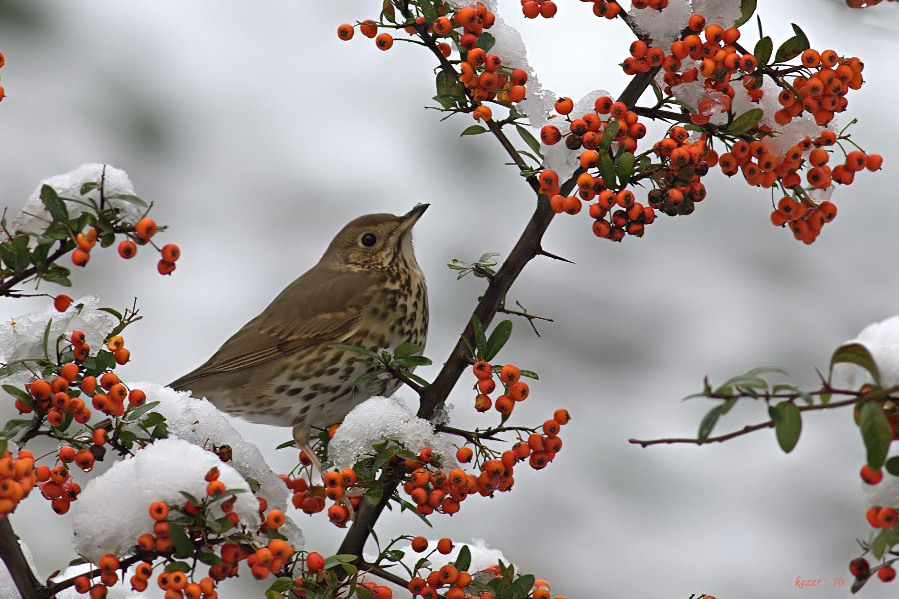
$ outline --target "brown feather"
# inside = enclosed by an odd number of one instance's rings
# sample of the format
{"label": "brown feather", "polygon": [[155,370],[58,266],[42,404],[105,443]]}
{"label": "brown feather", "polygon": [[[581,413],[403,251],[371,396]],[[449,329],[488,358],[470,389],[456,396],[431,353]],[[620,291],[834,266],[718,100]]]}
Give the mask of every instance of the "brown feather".
{"label": "brown feather", "polygon": [[350,271],[333,269],[319,263],[284,289],[261,314],[249,322],[223,344],[221,348],[203,365],[173,382],[170,386],[175,389],[189,389],[194,382],[245,368],[257,366],[286,354],[300,352],[307,348],[341,341],[352,334],[358,325],[370,298],[370,293],[377,275],[370,271]]}

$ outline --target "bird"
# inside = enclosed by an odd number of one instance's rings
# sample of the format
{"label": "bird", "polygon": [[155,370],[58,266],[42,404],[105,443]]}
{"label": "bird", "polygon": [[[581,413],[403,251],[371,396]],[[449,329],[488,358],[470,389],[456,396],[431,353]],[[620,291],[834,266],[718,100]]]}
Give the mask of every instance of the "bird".
{"label": "bird", "polygon": [[293,281],[259,314],[228,339],[204,364],[174,381],[168,386],[207,399],[220,410],[256,423],[292,427],[294,441],[321,471],[320,465],[310,447],[311,430],[341,422],[354,407],[373,396],[391,396],[403,383],[387,375],[359,380],[372,368],[351,351],[332,346],[336,344],[362,347],[374,351],[409,343],[424,348],[429,318],[426,282],[413,250],[412,228],[430,204],[419,204],[402,216],[384,213],[365,215],[352,220],[338,232],[317,264]]}

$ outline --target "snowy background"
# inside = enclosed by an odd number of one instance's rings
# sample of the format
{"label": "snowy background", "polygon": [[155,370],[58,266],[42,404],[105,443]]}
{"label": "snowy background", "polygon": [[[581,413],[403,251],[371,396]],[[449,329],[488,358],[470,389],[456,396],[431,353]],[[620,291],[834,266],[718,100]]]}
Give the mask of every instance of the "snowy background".
{"label": "snowy background", "polygon": [[[436,517],[431,531],[416,519],[389,513],[378,524],[381,539],[403,532],[462,540],[483,537],[521,567],[553,582],[553,591],[573,598],[684,597],[705,592],[721,597],[847,597],[848,562],[858,552],[854,538],[869,534],[857,473],[865,454],[848,412],[810,415],[797,448],[785,457],[769,430],[715,447],[634,447],[629,437],[692,436],[707,405],[678,400],[699,389],[705,373],[715,382],[758,365],[781,364],[809,385],[839,343],[856,336],[865,325],[899,313],[895,189],[899,182],[894,99],[899,95],[894,59],[899,31],[899,6],[851,11],[838,1],[759,2],[765,32],[778,43],[792,35],[788,20],[798,21],[816,47],[863,58],[867,85],[850,96],[854,140],[885,157],[886,171],[859,173],[855,184],[834,194],[840,213],[810,248],[770,225],[768,194],[717,174],[708,176],[709,196],[690,217],[659,218],[644,237],[615,244],[593,238],[586,215],[556,218],[544,247],[577,262],[575,266],[540,260],[530,264],[509,295],[535,313],[554,317],[537,339],[522,321],[501,358],[541,374],[518,413],[522,422],[541,422],[557,407],[568,407],[575,419],[563,430],[564,450],[546,471],[517,473],[515,490],[491,500],[472,498],[454,518]],[[369,212],[403,213],[422,200],[433,205],[417,227],[417,255],[428,278],[432,313],[427,354],[440,365],[462,329],[483,285],[471,277],[458,282],[444,264],[453,257],[468,261],[487,251],[507,253],[531,212],[532,196],[492,139],[457,137],[473,121],[461,116],[440,124],[437,113],[423,109],[433,94],[432,58],[412,45],[398,43],[385,55],[362,35],[345,44],[335,37],[338,24],[376,16],[379,2],[182,2],[124,3],[90,0],[73,3],[16,0],[0,3],[0,49],[7,57],[0,75],[8,97],[0,105],[2,204],[16,212],[40,180],[95,160],[126,169],[140,195],[157,203],[154,216],[172,227],[163,239],[181,244],[183,256],[173,277],[159,278],[149,251],[125,264],[112,250],[97,251],[69,294],[100,293],[104,305],[127,307],[136,295],[145,319],[125,332],[133,363],[120,370],[127,380],[168,382],[201,363],[291,280],[315,263],[334,233],[351,218]],[[618,92],[628,79],[614,64],[625,58],[630,38],[623,25],[593,18],[589,4],[562,2],[555,20],[523,21],[515,0],[502,0],[499,10],[509,24],[520,29],[543,86],[576,100],[597,87]],[[74,555],[48,524],[67,537],[71,515],[54,517],[45,501],[35,496],[15,512],[13,525],[30,546],[42,577],[64,567]],[[289,430],[237,422],[235,426],[262,449],[277,472],[290,467],[297,455],[272,448],[290,437]],[[323,518],[296,514],[310,550],[333,554],[343,534]],[[453,397],[460,424],[494,422],[469,413],[472,396],[461,384]],[[762,408],[732,411],[720,425],[736,427],[765,418]],[[47,305],[45,301],[3,301],[4,319]],[[862,597],[895,596],[895,589],[873,580]],[[827,579],[824,587],[798,589],[796,577]],[[751,25],[743,33],[747,46],[756,39]],[[11,401],[0,408],[0,418],[10,416]]]}

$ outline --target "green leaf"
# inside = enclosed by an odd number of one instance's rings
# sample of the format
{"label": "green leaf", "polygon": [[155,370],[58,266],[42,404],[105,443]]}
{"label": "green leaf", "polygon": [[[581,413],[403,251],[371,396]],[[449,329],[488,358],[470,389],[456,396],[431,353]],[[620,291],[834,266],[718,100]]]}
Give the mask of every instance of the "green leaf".
{"label": "green leaf", "polygon": [[757,0],[741,0],[741,15],[735,22],[733,26],[735,27],[739,27],[746,23],[752,17],[756,10]]}
{"label": "green leaf", "polygon": [[99,183],[91,181],[92,182],[87,182],[83,184],[80,189],[80,195],[85,196],[91,191],[99,187]]}
{"label": "green leaf", "polygon": [[7,451],[8,445],[8,440],[6,439],[0,439],[0,454],[1,454]]}
{"label": "green leaf", "polygon": [[455,567],[460,571],[467,571],[470,566],[471,562],[471,553],[469,547],[466,545],[462,545],[460,549],[457,557],[455,563]]}
{"label": "green leaf", "polygon": [[41,186],[40,198],[45,207],[55,221],[65,221],[69,220],[69,216],[63,200],[59,198],[58,193],[50,186],[46,184]]}
{"label": "green leaf", "polygon": [[859,412],[859,427],[867,452],[867,463],[870,468],[877,470],[883,466],[892,440],[892,431],[887,417],[884,412],[881,404],[874,401],[866,401],[861,404]]}
{"label": "green leaf", "polygon": [[844,362],[852,363],[862,367],[869,372],[875,383],[880,384],[880,375],[879,370],[873,358],[868,350],[864,345],[857,343],[849,343],[841,346],[836,349],[832,355],[830,368],[832,376],[834,364]]}
{"label": "green leaf", "polygon": [[601,138],[598,150],[602,154],[610,149],[612,143],[618,132],[619,125],[617,120],[610,120],[604,130],[602,138]]}
{"label": "green leaf", "polygon": [[482,323],[476,315],[473,315],[471,320],[475,338],[475,346],[478,354],[482,355],[486,344],[486,338]]}
{"label": "green leaf", "polygon": [[502,320],[493,330],[486,342],[482,356],[483,359],[489,361],[495,357],[506,343],[510,337],[512,332],[513,324],[511,320]]}
{"label": "green leaf", "polygon": [[782,43],[776,52],[775,59],[778,62],[786,62],[799,55],[805,50],[810,48],[810,44],[808,38],[804,33],[795,23],[791,23],[795,35]]}
{"label": "green leaf", "polygon": [[10,384],[3,384],[2,387],[4,391],[15,397],[19,399],[28,405],[33,407],[33,399],[31,395],[25,390]]}
{"label": "green leaf", "polygon": [[393,351],[394,358],[404,358],[406,357],[420,354],[424,347],[418,344],[406,343],[398,345]]}
{"label": "green leaf", "polygon": [[760,39],[756,44],[753,51],[753,54],[756,58],[758,66],[761,66],[767,65],[773,51],[773,42],[769,35]]}
{"label": "green leaf", "polygon": [[432,360],[424,356],[409,356],[409,357],[397,359],[396,362],[398,366],[404,367],[425,366],[433,364]]}
{"label": "green leaf", "polygon": [[523,575],[519,578],[515,580],[511,586],[512,596],[516,598],[520,597],[522,598],[526,598],[533,586],[536,579],[534,575],[528,574],[527,575]]}
{"label": "green leaf", "polygon": [[186,558],[191,556],[194,550],[194,546],[187,535],[183,527],[178,524],[169,522],[169,535],[173,542],[174,546],[174,555],[178,558]]}
{"label": "green leaf", "polygon": [[296,446],[296,441],[292,439],[287,441],[283,442],[276,447],[276,450],[279,449],[294,447]]}
{"label": "green leaf", "polygon": [[167,564],[164,570],[167,572],[173,572],[177,571],[184,572],[188,572],[191,570],[191,566],[187,562],[181,561],[174,561]]}
{"label": "green leaf", "polygon": [[384,491],[383,487],[371,487],[365,493],[363,497],[365,501],[371,505],[377,505],[381,500],[383,496]]}
{"label": "green leaf", "polygon": [[790,453],[797,443],[801,432],[801,412],[794,402],[790,401],[785,401],[769,408],[769,413],[774,423],[775,432],[779,444],[782,450],[786,453]]}
{"label": "green leaf", "polygon": [[744,134],[757,125],[764,114],[764,110],[760,108],[750,109],[750,110],[736,118],[732,121],[726,132],[728,135],[739,136]]}
{"label": "green leaf", "polygon": [[522,139],[541,159],[543,156],[540,143],[526,128],[520,125],[516,125],[516,129]]}
{"label": "green leaf", "polygon": [[633,153],[629,152],[623,152],[616,161],[616,168],[618,175],[618,179],[622,187],[627,186],[630,178],[633,175],[635,162],[635,157]]}
{"label": "green leaf", "polygon": [[8,420],[1,431],[0,429],[0,438],[10,439],[21,430],[31,424],[31,420],[17,419]]}
{"label": "green leaf", "polygon": [[539,376],[536,372],[529,370],[524,370],[523,368],[520,372],[522,377],[530,378],[535,380],[539,380]]}
{"label": "green leaf", "polygon": [[488,132],[488,129],[481,125],[471,125],[462,132],[459,136],[464,136],[475,135],[484,133]]}
{"label": "green leaf", "polygon": [[155,412],[150,412],[140,423],[141,426],[148,429],[163,423],[167,420],[165,418],[161,413]]}
{"label": "green leaf", "polygon": [[265,592],[265,599],[283,599],[284,595],[278,592],[268,588]]}
{"label": "green leaf", "polygon": [[886,470],[891,474],[895,476],[899,476],[899,456],[895,456],[886,460],[885,465]]}
{"label": "green leaf", "polygon": [[289,577],[279,577],[275,579],[269,589],[280,592],[286,591],[292,588],[294,584],[294,580]]}
{"label": "green leaf", "polygon": [[131,422],[139,418],[154,408],[159,405],[160,401],[153,401],[136,408],[130,408],[122,418],[127,422]]}
{"label": "green leaf", "polygon": [[458,80],[444,70],[440,70],[436,77],[436,86],[438,96],[446,96],[457,99],[464,99],[464,87]]}
{"label": "green leaf", "polygon": [[887,529],[882,529],[871,543],[871,547],[872,553],[877,560],[881,559],[886,549],[887,539],[886,540]]}
{"label": "green leaf", "polygon": [[107,199],[116,199],[142,207],[146,207],[147,203],[139,197],[133,194],[113,194],[104,196]]}
{"label": "green leaf", "polygon": [[478,37],[477,42],[477,47],[482,49],[487,53],[494,46],[495,42],[495,38],[490,34],[486,32],[482,32]]}
{"label": "green leaf", "polygon": [[736,402],[736,398],[731,398],[711,409],[703,418],[700,424],[698,438],[701,442],[707,440],[719,418],[724,414],[728,412]]}
{"label": "green leaf", "polygon": [[606,151],[599,151],[598,167],[605,187],[611,189],[615,189],[616,174],[615,167],[610,154]]}
{"label": "green leaf", "polygon": [[72,284],[69,278],[70,273],[69,269],[52,263],[45,272],[41,276],[42,279],[52,283],[55,283],[67,287],[71,287]]}

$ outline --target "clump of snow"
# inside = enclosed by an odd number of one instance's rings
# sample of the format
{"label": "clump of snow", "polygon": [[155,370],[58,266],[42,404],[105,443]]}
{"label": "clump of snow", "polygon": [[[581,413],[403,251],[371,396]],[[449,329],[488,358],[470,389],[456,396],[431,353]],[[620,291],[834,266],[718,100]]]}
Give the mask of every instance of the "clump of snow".
{"label": "clump of snow", "polygon": [[[76,552],[94,562],[107,553],[126,555],[140,535],[152,531],[154,523],[147,508],[155,501],[163,501],[177,506],[184,503],[183,491],[200,498],[205,496],[207,483],[203,478],[212,467],[219,467],[220,479],[228,489],[242,489],[247,492],[237,493],[233,511],[250,527],[257,527],[260,523],[257,501],[243,477],[231,466],[223,462],[213,453],[182,439],[170,438],[158,441],[140,450],[133,456],[116,463],[105,473],[89,481],[73,507],[73,524]],[[225,516],[218,504],[211,510],[211,516],[217,518]]]}
{"label": "clump of snow", "polygon": [[[11,223],[11,231],[39,234],[45,230],[51,219],[40,198],[41,187],[46,184],[53,188],[61,199],[92,199],[99,203],[100,193],[97,188],[82,196],[81,189],[85,183],[100,183],[103,179],[104,196],[106,205],[117,209],[122,220],[128,223],[135,223],[143,214],[144,208],[137,204],[113,196],[120,195],[131,196],[135,195],[134,188],[126,172],[113,166],[96,163],[82,164],[72,171],[44,179],[28,197],[22,210]],[[75,202],[66,202],[66,207],[70,217],[76,217],[85,211],[85,207]]]}
{"label": "clump of snow", "polygon": [[[871,355],[877,365],[880,375],[882,386],[889,387],[899,385],[899,315],[865,327],[856,338],[845,343],[858,343],[864,346]],[[871,378],[867,370],[854,364],[840,362],[834,368],[834,377],[838,384],[844,384],[851,388],[856,388],[867,382],[871,382]]]}
{"label": "clump of snow", "polygon": [[689,0],[670,0],[668,6],[661,11],[649,8],[643,9],[632,8],[628,13],[638,33],[648,36],[651,40],[651,45],[667,50],[671,43],[678,39],[682,30],[686,27],[690,16],[695,10],[691,8]]}
{"label": "clump of snow", "polygon": [[741,5],[741,0],[692,0],[692,12],[695,14],[701,14],[706,20],[706,24],[716,24],[720,25],[726,29],[732,27],[742,14]]}
{"label": "clump of snow", "polygon": [[899,508],[899,477],[894,476],[883,468],[883,480],[879,483],[875,485],[870,485],[863,482],[860,483],[867,501],[867,507],[880,506]]}
{"label": "clump of snow", "polygon": [[[257,446],[245,440],[230,422],[230,418],[205,399],[194,398],[187,392],[182,392],[150,382],[138,382],[130,386],[144,390],[147,396],[147,402],[160,402],[153,410],[165,417],[170,437],[176,437],[202,447],[229,445],[232,451],[232,459],[229,463],[247,480],[253,480],[259,484],[257,495],[264,498],[270,506],[283,510],[287,505],[288,489],[268,465]],[[139,432],[136,422],[130,425],[135,432]]]}
{"label": "clump of snow", "polygon": [[[73,302],[65,312],[61,313],[50,306],[45,310],[29,313],[0,323],[0,362],[7,364],[16,360],[44,357],[43,339],[49,321],[48,348],[52,358],[54,355],[57,338],[61,335],[67,336],[74,330],[80,330],[85,333],[87,342],[93,349],[99,347],[109,332],[117,323],[117,319],[111,315],[98,309],[99,299],[93,296],[85,296]],[[30,371],[25,370],[6,378],[5,383],[24,382],[31,378]]]}
{"label": "clump of snow", "polygon": [[365,456],[374,454],[371,445],[386,441],[395,441],[405,448],[415,453],[426,447],[432,449],[436,455],[440,456],[445,467],[449,468],[456,467],[455,448],[447,435],[435,433],[432,422],[416,417],[400,399],[384,397],[373,397],[356,407],[348,414],[330,442],[328,448],[329,463],[340,469],[350,467]]}

